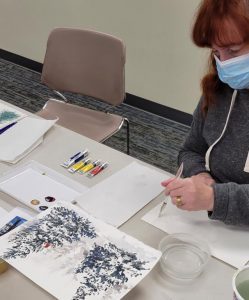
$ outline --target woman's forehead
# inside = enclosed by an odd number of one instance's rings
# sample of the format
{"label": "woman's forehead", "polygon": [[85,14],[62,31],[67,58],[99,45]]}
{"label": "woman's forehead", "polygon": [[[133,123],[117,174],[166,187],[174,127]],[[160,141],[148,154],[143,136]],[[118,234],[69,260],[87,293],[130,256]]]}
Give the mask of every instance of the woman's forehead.
{"label": "woman's forehead", "polygon": [[220,26],[215,29],[213,29],[214,31],[212,44],[214,44],[218,46],[219,47],[229,47],[227,46],[242,44],[245,40],[245,38],[237,25],[233,20],[229,19],[224,19],[222,23],[220,23]]}

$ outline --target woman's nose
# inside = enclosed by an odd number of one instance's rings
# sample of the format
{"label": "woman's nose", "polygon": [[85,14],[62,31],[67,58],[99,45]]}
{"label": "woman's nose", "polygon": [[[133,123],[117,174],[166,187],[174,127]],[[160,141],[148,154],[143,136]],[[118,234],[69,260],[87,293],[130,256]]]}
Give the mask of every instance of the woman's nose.
{"label": "woman's nose", "polygon": [[220,50],[219,57],[220,61],[225,61],[232,58],[231,55],[230,55],[224,51],[225,52],[221,51]]}

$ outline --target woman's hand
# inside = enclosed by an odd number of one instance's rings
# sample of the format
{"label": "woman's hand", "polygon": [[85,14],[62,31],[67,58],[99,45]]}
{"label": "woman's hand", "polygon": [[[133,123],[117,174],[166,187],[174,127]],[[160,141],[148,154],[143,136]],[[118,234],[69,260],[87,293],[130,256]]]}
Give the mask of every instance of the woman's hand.
{"label": "woman's hand", "polygon": [[201,173],[200,173],[192,177],[197,177],[204,180],[203,181],[203,182],[210,186],[215,183],[215,181],[209,173],[205,172]]}
{"label": "woman's hand", "polygon": [[177,179],[175,180],[172,178],[163,182],[162,181],[162,185],[166,187],[165,192],[166,195],[170,195],[173,204],[184,210],[195,211],[201,210],[205,210],[212,211],[214,203],[214,194],[212,186],[211,186],[214,182],[211,176],[207,173],[200,173],[200,174],[184,179]]}

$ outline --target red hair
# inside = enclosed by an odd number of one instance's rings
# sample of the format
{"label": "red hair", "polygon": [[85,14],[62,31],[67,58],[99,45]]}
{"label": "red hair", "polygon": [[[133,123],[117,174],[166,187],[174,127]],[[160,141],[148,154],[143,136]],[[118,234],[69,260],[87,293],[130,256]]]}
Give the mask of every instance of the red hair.
{"label": "red hair", "polygon": [[[206,47],[211,48],[213,44],[223,47],[241,43],[249,41],[249,0],[203,0],[200,4],[192,31],[192,38],[194,43],[199,47]],[[211,53],[209,63],[209,69],[207,74],[203,78],[201,82],[202,91],[204,96],[203,111],[206,115],[209,105],[214,104],[214,95],[225,85],[219,80],[217,72],[216,65],[212,52]]]}

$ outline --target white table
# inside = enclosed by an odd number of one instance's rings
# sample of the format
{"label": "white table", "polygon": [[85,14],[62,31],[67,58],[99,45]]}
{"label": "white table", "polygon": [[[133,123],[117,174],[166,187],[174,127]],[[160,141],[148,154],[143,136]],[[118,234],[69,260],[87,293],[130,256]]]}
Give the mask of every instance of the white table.
{"label": "white table", "polygon": [[[129,300],[152,300],[150,299],[165,300],[169,299],[178,300],[198,299],[205,300],[223,300],[232,299],[232,288],[231,283],[235,269],[228,265],[212,257],[207,267],[200,277],[193,281],[186,283],[184,282],[180,283],[174,282],[162,275],[159,264],[154,268],[149,275],[128,294],[122,299]],[[31,160],[37,161],[71,178],[73,177],[59,165],[63,161],[72,153],[83,148],[88,148],[92,156],[110,162],[110,166],[103,172],[91,180],[81,175],[74,174],[73,179],[81,183],[90,187],[101,181],[136,159],[122,153],[59,126],[55,126],[47,134],[43,143],[24,159],[17,164],[11,166],[0,162],[0,174],[25,162]],[[56,299],[13,268],[11,268],[6,272],[0,275],[0,300],[45,300]],[[123,231],[151,246],[157,248],[159,242],[166,234],[141,220],[143,215],[162,200],[158,198],[152,201],[122,226],[119,228]],[[0,206],[8,210],[12,209],[15,205],[23,207],[21,203],[0,192]]]}

